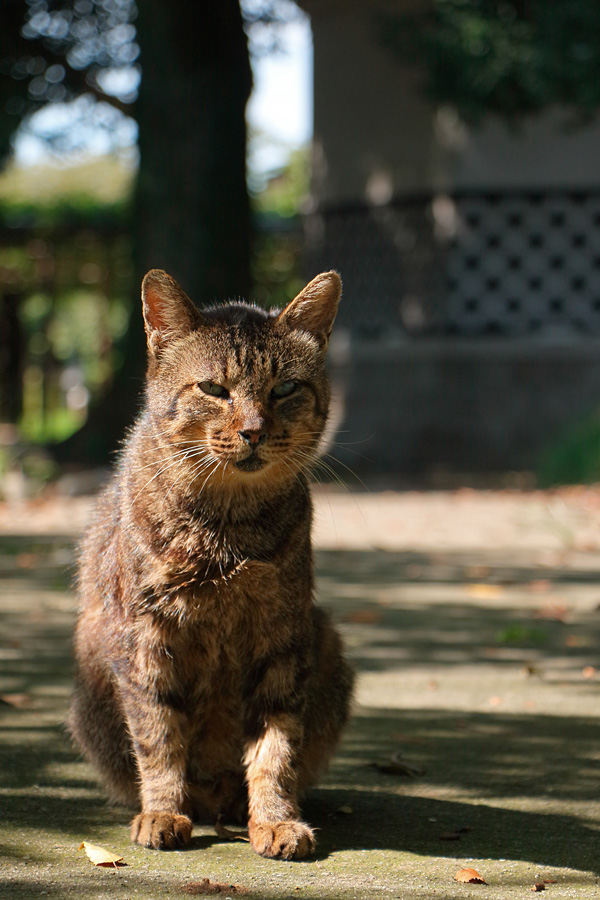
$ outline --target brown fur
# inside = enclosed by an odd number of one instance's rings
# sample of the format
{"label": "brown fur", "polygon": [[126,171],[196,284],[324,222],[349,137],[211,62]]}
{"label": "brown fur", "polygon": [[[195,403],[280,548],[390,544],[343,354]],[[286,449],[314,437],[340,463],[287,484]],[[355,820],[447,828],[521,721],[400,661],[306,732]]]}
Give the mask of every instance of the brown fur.
{"label": "brown fur", "polygon": [[76,742],[97,769],[113,801],[142,806],[132,823],[132,840],[156,848],[181,846],[190,840],[193,819],[249,815],[249,837],[256,852],[268,857],[301,858],[316,845],[311,827],[299,820],[298,793],[314,782],[330,758],[348,715],[352,676],[329,618],[314,606],[310,497],[304,471],[315,457],[326,419],[329,395],[323,360],[342,285],[334,272],[320,274],[278,315],[239,303],[199,312],[171,277],[155,269],[144,278],[142,292],[149,356],[145,406],[125,445],[116,475],[99,503],[97,517],[83,544],[80,571],[81,610],[75,636],[78,676],[68,724]]}

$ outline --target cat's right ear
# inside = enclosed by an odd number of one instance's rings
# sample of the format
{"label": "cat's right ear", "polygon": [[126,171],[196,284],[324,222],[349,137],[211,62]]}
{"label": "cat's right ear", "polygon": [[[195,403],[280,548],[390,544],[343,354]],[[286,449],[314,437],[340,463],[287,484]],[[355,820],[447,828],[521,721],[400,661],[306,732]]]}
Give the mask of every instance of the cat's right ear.
{"label": "cat's right ear", "polygon": [[148,272],[142,282],[142,295],[143,313],[149,353],[156,356],[169,342],[185,336],[200,325],[202,320],[198,310],[176,281],[163,270],[153,269]]}

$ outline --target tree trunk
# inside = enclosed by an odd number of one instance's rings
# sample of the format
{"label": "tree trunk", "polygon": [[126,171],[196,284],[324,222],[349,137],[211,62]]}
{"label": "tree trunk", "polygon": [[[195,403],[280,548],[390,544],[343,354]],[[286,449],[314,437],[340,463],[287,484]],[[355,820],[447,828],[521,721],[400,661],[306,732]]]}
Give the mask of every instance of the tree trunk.
{"label": "tree trunk", "polygon": [[250,286],[251,226],[246,180],[246,134],[245,109],[251,88],[251,73],[247,44],[238,0],[217,0],[199,5],[201,12],[186,0],[146,0],[139,4],[137,27],[143,74],[135,114],[139,128],[140,166],[132,221],[136,277],[130,325],[125,341],[125,363],[108,394],[91,410],[87,424],[56,451],[58,460],[96,465],[107,461],[135,414],[142,388],[145,363],[145,344],[138,287],[142,276],[150,268],[163,268],[173,275],[199,306],[217,300],[247,296]]}
{"label": "tree trunk", "polygon": [[139,5],[138,33],[142,51],[143,78],[136,111],[141,159],[136,208],[136,261],[141,276],[148,268],[165,268],[198,304],[246,295],[250,287],[250,220],[246,181],[246,136],[245,109],[252,83],[247,44],[238,0],[219,0],[199,4],[203,12],[194,12],[188,0],[147,0]]}

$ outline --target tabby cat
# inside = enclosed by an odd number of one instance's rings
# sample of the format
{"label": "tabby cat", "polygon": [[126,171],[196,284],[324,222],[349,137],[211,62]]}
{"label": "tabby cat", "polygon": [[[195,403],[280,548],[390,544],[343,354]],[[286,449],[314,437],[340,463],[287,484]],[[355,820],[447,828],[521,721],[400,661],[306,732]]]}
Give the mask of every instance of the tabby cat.
{"label": "tabby cat", "polygon": [[80,567],[81,609],[75,636],[78,676],[69,718],[70,733],[95,767],[113,800],[142,808],[131,824],[131,839],[151,848],[175,848],[190,842],[193,820],[247,819],[251,846],[264,857],[303,858],[315,849],[314,832],[299,816],[299,795],[325,768],[348,716],[353,678],[328,615],[314,606],[310,498],[305,471],[316,458],[327,415],[329,393],[324,358],[342,288],[336,272],[319,274],[283,311],[269,313],[241,302],[199,311],[169,274],[152,269],[142,283],[142,300],[148,347],[148,368],[144,408],[125,444],[115,476],[99,502],[96,520],[83,542]]}

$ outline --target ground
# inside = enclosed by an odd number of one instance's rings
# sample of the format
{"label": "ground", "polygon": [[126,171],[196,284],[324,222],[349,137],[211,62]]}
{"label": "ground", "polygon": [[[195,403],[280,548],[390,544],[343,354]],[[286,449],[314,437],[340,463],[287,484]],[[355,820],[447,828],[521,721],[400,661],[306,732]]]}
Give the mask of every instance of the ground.
{"label": "ground", "polygon": [[[190,850],[162,854],[128,844],[129,811],[109,808],[87,765],[72,748],[62,725],[73,680],[70,643],[77,601],[72,587],[74,542],[90,515],[91,499],[52,497],[0,506],[0,730],[0,897],[27,900],[40,897],[118,900],[180,898],[221,885],[222,896],[236,896],[244,887],[255,898],[401,898],[407,900],[528,897],[537,882],[553,900],[599,897],[600,779],[599,703],[600,571],[600,490],[579,488],[547,493],[469,491],[356,493],[318,489],[316,499],[315,539],[320,599],[339,622],[359,676],[354,717],[328,776],[304,803],[305,818],[318,828],[318,853],[311,862],[275,862],[256,857],[246,842],[216,835],[212,828],[197,828]],[[85,840],[123,855],[123,868],[96,868],[77,847]],[[487,884],[458,883],[454,875],[466,866],[476,869]]]}

